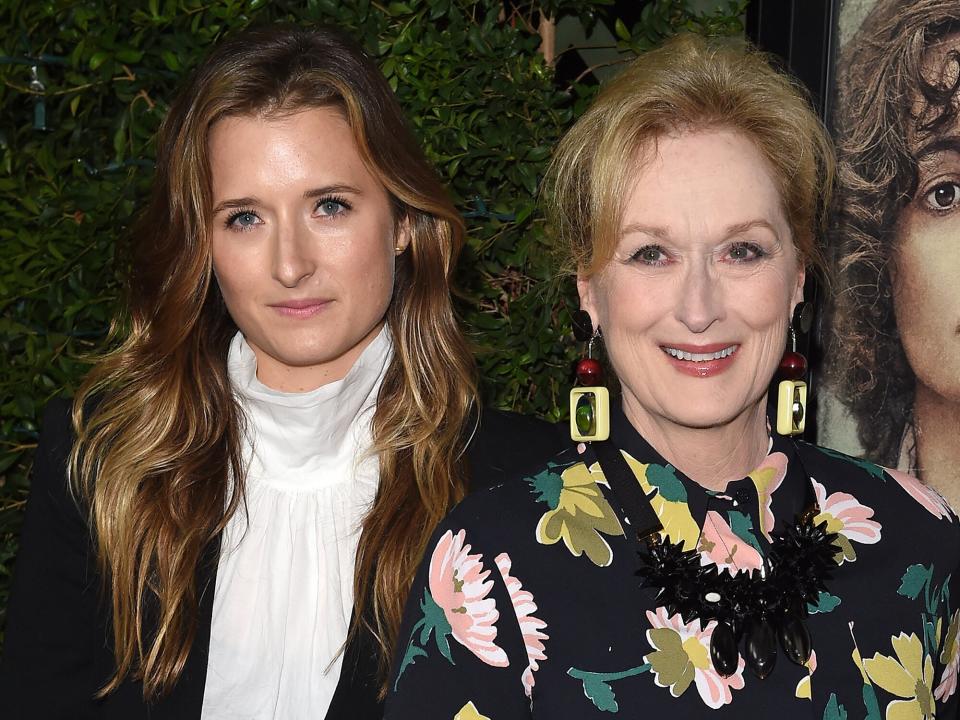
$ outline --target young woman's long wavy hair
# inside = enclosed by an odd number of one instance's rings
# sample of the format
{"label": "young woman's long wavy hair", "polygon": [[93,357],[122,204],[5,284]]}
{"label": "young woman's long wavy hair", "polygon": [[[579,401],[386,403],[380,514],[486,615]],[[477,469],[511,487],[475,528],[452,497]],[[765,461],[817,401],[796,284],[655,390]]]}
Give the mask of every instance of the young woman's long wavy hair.
{"label": "young woman's long wavy hair", "polygon": [[372,430],[380,467],[380,489],[363,525],[354,575],[357,619],[372,604],[374,631],[386,664],[395,645],[403,604],[432,529],[464,492],[466,477],[459,461],[465,442],[464,426],[476,399],[475,366],[452,311],[449,281],[463,238],[463,223],[404,122],[398,103],[373,62],[336,31],[271,27],[243,32],[217,47],[174,102],[159,132],[153,197],[135,228],[128,294],[128,335],[95,365],[76,398],[73,412],[77,438],[71,457],[72,486],[87,505],[111,611],[116,668],[101,694],[112,692],[126,679],[141,680],[145,698],[161,697],[173,687],[183,669],[197,630],[199,597],[197,573],[231,516],[242,508],[244,468],[241,453],[243,417],[231,390],[226,367],[228,345],[236,329],[226,310],[212,272],[210,245],[211,191],[207,136],[214,123],[227,116],[270,116],[319,107],[339,107],[350,124],[362,158],[392,196],[398,221],[409,223],[412,242],[397,261],[395,290],[387,315],[395,352],[383,382]]}

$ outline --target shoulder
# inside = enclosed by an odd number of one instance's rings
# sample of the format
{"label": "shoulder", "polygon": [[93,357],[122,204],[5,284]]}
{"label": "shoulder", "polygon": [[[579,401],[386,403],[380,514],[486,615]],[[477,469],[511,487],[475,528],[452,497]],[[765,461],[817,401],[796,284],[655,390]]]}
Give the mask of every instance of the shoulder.
{"label": "shoulder", "polygon": [[470,469],[471,491],[496,486],[510,479],[536,469],[543,461],[571,444],[564,426],[516,413],[485,408],[479,414],[476,429],[467,448],[467,457]]}
{"label": "shoulder", "polygon": [[32,494],[47,493],[57,496],[64,495],[67,489],[66,484],[68,459],[75,440],[75,435],[72,422],[72,401],[62,398],[55,398],[46,405],[42,416],[39,441],[34,459],[34,467],[31,482]]}
{"label": "shoulder", "polygon": [[875,518],[883,523],[886,533],[901,530],[922,542],[923,538],[941,540],[955,550],[960,560],[960,523],[955,512],[938,492],[915,477],[899,470],[882,467],[864,459],[856,458],[834,450],[804,443],[797,443],[798,454],[807,472],[817,484],[821,505],[848,505],[855,500],[858,505],[872,511]]}

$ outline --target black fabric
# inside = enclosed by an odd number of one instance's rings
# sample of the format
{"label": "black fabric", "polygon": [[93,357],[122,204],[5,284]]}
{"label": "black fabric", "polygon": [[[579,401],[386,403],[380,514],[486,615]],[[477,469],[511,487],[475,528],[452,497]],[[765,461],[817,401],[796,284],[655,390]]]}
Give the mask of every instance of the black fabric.
{"label": "black fabric", "polygon": [[[198,633],[180,680],[168,696],[150,707],[142,701],[142,684],[130,680],[104,700],[94,700],[95,693],[107,681],[114,666],[108,605],[104,604],[86,514],[68,491],[66,468],[73,437],[68,401],[54,401],[47,406],[21,536],[21,542],[7,614],[6,636],[0,668],[0,716],[6,720],[134,720],[138,718],[188,720],[200,717],[206,673],[218,551],[218,543],[208,548],[198,571],[198,586],[202,588],[198,616]],[[467,457],[475,487],[491,487],[522,471],[522,459],[550,453],[563,445],[565,438],[558,427],[509,413],[485,412]],[[376,700],[377,650],[372,638],[362,634],[346,648],[341,679],[327,717],[332,719],[371,720],[382,716],[382,707]],[[539,448],[528,455],[521,448]]]}

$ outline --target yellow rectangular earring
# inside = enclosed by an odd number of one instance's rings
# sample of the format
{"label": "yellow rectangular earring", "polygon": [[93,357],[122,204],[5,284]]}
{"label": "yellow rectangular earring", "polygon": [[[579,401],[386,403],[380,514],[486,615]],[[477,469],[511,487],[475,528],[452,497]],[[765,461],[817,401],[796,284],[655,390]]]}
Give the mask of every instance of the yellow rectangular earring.
{"label": "yellow rectangular earring", "polygon": [[575,441],[580,442],[603,441],[609,439],[610,427],[609,393],[606,387],[598,386],[572,388],[570,394],[570,428],[571,438]]}
{"label": "yellow rectangular earring", "polygon": [[782,380],[778,386],[778,395],[776,425],[777,432],[782,435],[798,435],[803,433],[805,429],[807,394],[807,384],[800,380]]}

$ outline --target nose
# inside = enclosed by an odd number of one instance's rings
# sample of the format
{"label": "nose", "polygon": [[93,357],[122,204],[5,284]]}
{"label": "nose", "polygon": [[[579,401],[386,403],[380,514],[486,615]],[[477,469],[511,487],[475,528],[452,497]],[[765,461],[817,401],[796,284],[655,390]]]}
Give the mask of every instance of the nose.
{"label": "nose", "polygon": [[687,266],[679,280],[679,297],[675,306],[676,317],[693,333],[703,333],[715,322],[722,319],[724,313],[723,292],[718,279],[710,266],[710,261],[706,258],[698,258]]}
{"label": "nose", "polygon": [[317,266],[311,250],[311,245],[313,241],[306,229],[295,223],[285,222],[279,222],[274,240],[272,275],[275,279],[288,289],[296,286],[315,272]]}

